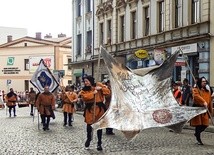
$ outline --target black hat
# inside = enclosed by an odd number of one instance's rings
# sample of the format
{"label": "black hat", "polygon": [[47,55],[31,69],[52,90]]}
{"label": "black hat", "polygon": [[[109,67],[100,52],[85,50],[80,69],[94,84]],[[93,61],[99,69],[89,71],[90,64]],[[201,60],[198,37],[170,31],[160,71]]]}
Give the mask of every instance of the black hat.
{"label": "black hat", "polygon": [[87,76],[85,77],[84,78],[84,79],[88,79],[93,87],[95,84],[95,79],[91,76]]}

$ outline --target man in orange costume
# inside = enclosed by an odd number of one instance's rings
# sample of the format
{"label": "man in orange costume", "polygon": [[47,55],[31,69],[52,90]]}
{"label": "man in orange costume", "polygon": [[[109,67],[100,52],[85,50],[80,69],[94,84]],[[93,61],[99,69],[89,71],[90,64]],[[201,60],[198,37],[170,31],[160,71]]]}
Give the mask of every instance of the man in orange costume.
{"label": "man in orange costume", "polygon": [[[82,99],[85,104],[84,114],[85,120],[85,121],[87,124],[87,139],[85,143],[85,147],[88,148],[92,139],[92,129],[91,125],[97,121],[104,113],[106,111],[106,107],[104,103],[103,104],[105,95],[109,95],[110,93],[110,91],[106,86],[99,82],[95,84],[94,78],[90,76],[88,76],[84,78],[84,85],[85,85],[78,95],[81,96]],[[102,129],[98,129],[100,130],[97,130],[97,135],[98,141],[97,146],[97,150],[100,151],[102,150],[102,145],[101,147],[102,141]],[[95,108],[94,106],[95,104]]]}
{"label": "man in orange costume", "polygon": [[18,101],[17,96],[17,95],[18,94],[14,93],[13,88],[10,88],[10,92],[7,94],[5,98],[6,104],[8,106],[9,110],[9,117],[11,117],[11,111],[13,108],[14,116],[15,118],[16,116],[16,108],[15,110],[17,99]]}
{"label": "man in orange costume", "polygon": [[[76,103],[78,98],[76,93],[74,91],[74,86],[66,86],[65,91],[67,92],[63,92],[61,95],[61,98],[63,102],[63,108],[62,108],[64,116],[64,125],[62,126],[66,126],[67,124],[68,121],[68,125],[71,126],[72,126],[72,118],[74,111],[75,113],[74,103]],[[67,117],[68,115],[68,119],[67,121]]]}
{"label": "man in orange costume", "polygon": [[50,117],[53,117],[53,111],[55,108],[55,99],[54,95],[50,92],[49,91],[49,86],[45,86],[44,88],[44,92],[40,94],[39,95],[36,101],[36,105],[39,112],[41,116],[43,125],[43,130],[46,131],[44,130],[49,130],[49,127]]}

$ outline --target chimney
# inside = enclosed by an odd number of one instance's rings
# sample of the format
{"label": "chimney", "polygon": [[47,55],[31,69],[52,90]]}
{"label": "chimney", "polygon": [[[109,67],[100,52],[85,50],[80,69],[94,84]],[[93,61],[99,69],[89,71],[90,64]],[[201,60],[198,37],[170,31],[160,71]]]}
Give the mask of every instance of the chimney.
{"label": "chimney", "polygon": [[40,40],[41,38],[41,32],[36,32],[36,39]]}
{"label": "chimney", "polygon": [[7,43],[12,42],[12,35],[8,35],[7,38],[7,42],[9,42]]}
{"label": "chimney", "polygon": [[62,34],[58,34],[58,38],[66,37],[66,34],[60,33]]}
{"label": "chimney", "polygon": [[45,34],[47,35],[43,37],[45,38],[52,38],[52,37],[51,33],[47,34]]}

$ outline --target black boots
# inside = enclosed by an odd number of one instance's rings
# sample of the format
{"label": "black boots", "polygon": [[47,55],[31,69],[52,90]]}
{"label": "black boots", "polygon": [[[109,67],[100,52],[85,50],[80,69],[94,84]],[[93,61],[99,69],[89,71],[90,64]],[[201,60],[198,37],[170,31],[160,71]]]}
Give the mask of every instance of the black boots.
{"label": "black boots", "polygon": [[100,130],[97,130],[97,139],[98,137],[97,149],[98,151],[102,151],[103,150],[101,145],[102,143],[102,129],[98,129]]}
{"label": "black boots", "polygon": [[85,147],[88,148],[90,146],[90,142],[92,139],[92,129],[91,125],[87,124],[87,139],[85,143]]}

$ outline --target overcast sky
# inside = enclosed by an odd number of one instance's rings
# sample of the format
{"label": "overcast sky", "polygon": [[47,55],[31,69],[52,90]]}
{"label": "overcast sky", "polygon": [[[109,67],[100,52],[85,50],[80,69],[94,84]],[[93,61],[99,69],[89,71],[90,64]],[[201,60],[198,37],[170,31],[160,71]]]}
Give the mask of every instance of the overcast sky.
{"label": "overcast sky", "polygon": [[42,32],[42,36],[46,36],[44,35],[51,33],[53,37],[57,37],[58,34],[63,33],[67,35],[69,38],[71,35],[71,24],[72,26],[71,19],[72,17],[71,12],[72,0],[0,0],[0,26],[20,28],[26,28],[28,31],[28,36],[35,37],[35,33],[38,32]]}

